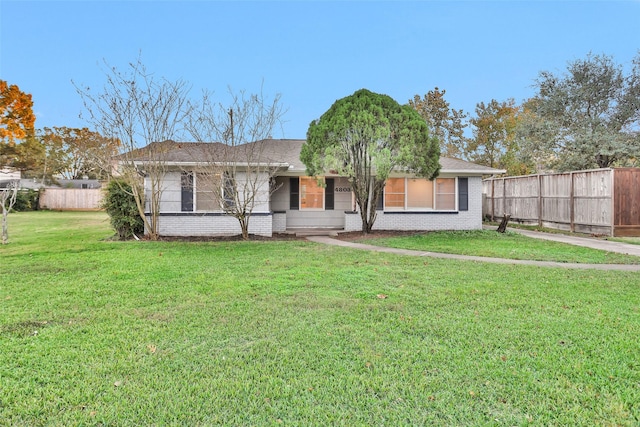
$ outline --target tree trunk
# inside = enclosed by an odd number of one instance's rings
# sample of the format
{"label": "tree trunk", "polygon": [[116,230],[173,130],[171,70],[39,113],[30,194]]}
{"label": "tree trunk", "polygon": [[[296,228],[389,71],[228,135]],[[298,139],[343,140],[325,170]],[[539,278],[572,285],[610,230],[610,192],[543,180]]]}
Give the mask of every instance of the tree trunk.
{"label": "tree trunk", "polygon": [[7,244],[8,240],[8,212],[3,203],[2,210],[2,243],[3,245]]}
{"label": "tree trunk", "polygon": [[241,231],[243,240],[249,240],[249,235],[248,231],[249,223],[249,218],[245,216],[238,219],[241,227]]}

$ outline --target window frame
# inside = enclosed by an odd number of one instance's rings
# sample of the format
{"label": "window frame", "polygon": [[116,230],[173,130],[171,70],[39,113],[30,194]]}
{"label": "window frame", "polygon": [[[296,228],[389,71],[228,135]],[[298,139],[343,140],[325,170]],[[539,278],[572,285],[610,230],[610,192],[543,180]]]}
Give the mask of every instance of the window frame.
{"label": "window frame", "polygon": [[[388,194],[403,194],[398,192],[392,193],[388,193],[388,189],[386,184],[383,192],[384,198],[383,211],[390,212],[446,212],[459,211],[459,197],[460,197],[458,176],[454,177],[438,177],[433,180],[429,180],[425,178],[409,177],[392,177],[387,180],[394,179],[404,180],[404,203],[402,207],[394,206],[388,206],[386,198]],[[424,180],[431,183],[431,195],[432,207],[409,207],[409,180]],[[446,208],[440,209],[438,205],[438,194],[452,194],[453,198],[453,208]],[[438,180],[453,180],[453,193],[438,193],[438,188],[437,184]]]}
{"label": "window frame", "polygon": [[[301,176],[299,178],[299,191],[298,195],[299,199],[298,209],[301,211],[325,211],[325,205],[326,201],[325,192],[325,187],[317,184],[319,179],[317,177]],[[320,190],[322,206],[320,207],[304,207],[302,200],[304,194],[306,198],[306,194],[303,188],[303,179],[312,182],[316,184],[315,188]],[[320,178],[324,181],[324,177]],[[309,194],[315,194],[314,192]]]}
{"label": "window frame", "polygon": [[206,186],[207,178],[202,177],[209,174],[205,172],[192,171],[182,171],[180,177],[180,202],[181,212],[202,213],[219,213],[227,211],[235,206],[235,178],[231,173],[226,172],[221,175],[220,181],[219,194],[222,198],[216,197],[217,200],[211,200],[213,209],[198,209],[198,196],[202,197],[206,194],[213,196],[217,195],[215,189],[205,190],[199,189],[202,185]]}

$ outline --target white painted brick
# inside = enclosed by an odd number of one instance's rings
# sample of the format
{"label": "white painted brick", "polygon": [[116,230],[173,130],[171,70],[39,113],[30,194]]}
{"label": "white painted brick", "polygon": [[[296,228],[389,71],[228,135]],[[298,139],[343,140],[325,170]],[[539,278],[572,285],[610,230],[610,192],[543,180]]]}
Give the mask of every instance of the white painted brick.
{"label": "white painted brick", "polygon": [[[241,234],[241,229],[238,220],[232,216],[222,215],[211,216],[197,215],[190,215],[188,216],[161,216],[159,220],[159,231],[161,236],[191,236],[195,237],[208,236],[213,236],[236,235]],[[249,234],[271,237],[272,235],[272,215],[259,215],[250,217],[249,226]]]}
{"label": "white painted brick", "polygon": [[[435,211],[427,213],[407,213],[379,212],[372,230],[397,230],[401,231],[420,230],[470,230],[482,228],[482,183],[480,177],[469,177],[468,182],[469,188],[468,211],[460,211],[454,214],[448,213],[439,214]],[[360,231],[362,227],[362,222],[359,214],[347,213],[345,217],[345,231]]]}
{"label": "white painted brick", "polygon": [[272,231],[275,233],[282,233],[286,231],[286,220],[287,216],[286,213],[274,213],[272,216],[273,220]]}

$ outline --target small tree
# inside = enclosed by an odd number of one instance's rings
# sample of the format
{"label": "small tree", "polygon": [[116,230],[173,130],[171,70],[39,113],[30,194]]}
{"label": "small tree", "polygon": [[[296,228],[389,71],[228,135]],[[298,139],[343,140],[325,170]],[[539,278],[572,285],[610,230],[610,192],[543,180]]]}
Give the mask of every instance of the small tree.
{"label": "small tree", "polygon": [[307,134],[307,140],[301,150],[301,159],[306,166],[308,174],[316,177],[332,169],[349,179],[360,211],[363,232],[370,232],[376,218],[376,205],[389,175],[396,168],[409,170],[417,175],[434,179],[439,173],[439,141],[430,135],[428,127],[425,121],[416,110],[409,106],[402,106],[388,96],[374,93],[363,88],[350,96],[338,100],[321,117],[310,124]]}
{"label": "small tree", "polygon": [[8,243],[8,215],[10,211],[16,202],[18,186],[18,181],[10,181],[5,188],[0,188],[0,200],[2,203],[2,244],[4,245]]}
{"label": "small tree", "polygon": [[256,206],[268,203],[271,195],[277,188],[272,185],[274,175],[280,164],[268,155],[269,144],[267,140],[281,120],[283,113],[279,94],[269,101],[262,93],[247,95],[242,91],[236,94],[229,90],[231,100],[229,104],[215,103],[209,94],[205,93],[201,102],[195,108],[187,127],[197,142],[208,142],[196,146],[191,155],[200,165],[195,172],[197,177],[196,185],[207,188],[209,196],[207,202],[210,209],[219,209],[238,220],[243,239],[248,239],[250,218]]}
{"label": "small tree", "polygon": [[145,231],[150,239],[155,240],[159,238],[159,221],[160,203],[164,189],[163,179],[167,171],[166,156],[172,145],[163,142],[179,138],[185,117],[189,115],[187,97],[189,89],[185,81],[179,80],[174,82],[154,77],[139,60],[131,64],[127,73],[120,72],[115,67],[106,72],[107,81],[102,91],[96,95],[88,88],[75,86],[82,99],[89,115],[89,120],[101,135],[120,141],[120,153],[117,159],[119,176],[128,183],[137,206],[138,212],[145,225]]}

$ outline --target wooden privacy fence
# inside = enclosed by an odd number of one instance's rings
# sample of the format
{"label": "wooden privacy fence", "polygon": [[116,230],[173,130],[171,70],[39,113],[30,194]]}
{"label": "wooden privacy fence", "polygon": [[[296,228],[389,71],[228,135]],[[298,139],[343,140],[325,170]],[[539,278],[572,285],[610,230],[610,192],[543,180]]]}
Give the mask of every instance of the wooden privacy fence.
{"label": "wooden privacy fence", "polygon": [[543,174],[515,177],[491,178],[483,181],[483,214],[493,220],[506,214],[510,214],[513,221],[576,232],[617,236],[640,236],[640,168],[607,168],[601,169],[553,174]]}
{"label": "wooden privacy fence", "polygon": [[64,210],[100,210],[104,194],[102,189],[74,189],[52,188],[46,188],[39,198],[39,209]]}

